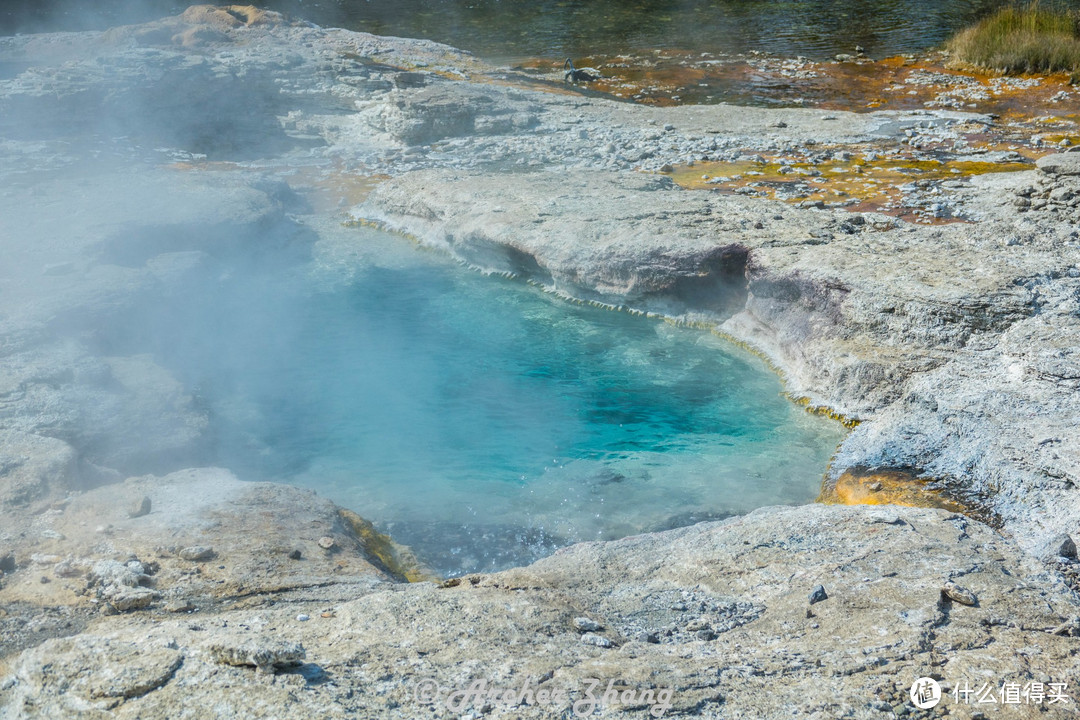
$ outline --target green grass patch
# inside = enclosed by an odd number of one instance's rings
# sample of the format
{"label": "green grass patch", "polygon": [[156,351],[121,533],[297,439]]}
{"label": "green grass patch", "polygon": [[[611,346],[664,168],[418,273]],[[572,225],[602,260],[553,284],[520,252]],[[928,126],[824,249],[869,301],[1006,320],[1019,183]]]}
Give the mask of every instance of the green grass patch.
{"label": "green grass patch", "polygon": [[953,37],[946,46],[956,61],[966,64],[1011,74],[1026,73],[1080,72],[1080,12],[1076,11],[1044,9],[1037,2],[1026,5],[1003,8]]}

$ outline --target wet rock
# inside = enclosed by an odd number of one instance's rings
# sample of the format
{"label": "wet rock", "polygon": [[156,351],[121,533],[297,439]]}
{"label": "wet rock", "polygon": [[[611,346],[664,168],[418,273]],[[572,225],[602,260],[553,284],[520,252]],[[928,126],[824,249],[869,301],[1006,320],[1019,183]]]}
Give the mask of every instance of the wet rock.
{"label": "wet rock", "polygon": [[966,606],[975,606],[978,602],[975,594],[969,590],[951,581],[947,581],[941,589],[942,595],[950,600]]}
{"label": "wet rock", "polygon": [[133,505],[128,512],[129,518],[136,518],[144,516],[150,513],[152,504],[150,497],[144,495],[137,501]]}
{"label": "wet rock", "polygon": [[810,593],[808,599],[811,605],[827,600],[828,596],[823,585],[817,585]]}
{"label": "wet rock", "polygon": [[207,648],[210,655],[216,662],[237,666],[253,666],[260,672],[273,674],[278,668],[299,664],[307,655],[301,643],[284,641],[266,637],[255,637],[253,638],[237,638],[210,643]]}
{"label": "wet rock", "polygon": [[184,547],[178,553],[181,559],[189,561],[200,562],[209,560],[215,558],[215,552],[212,547],[200,545]]}

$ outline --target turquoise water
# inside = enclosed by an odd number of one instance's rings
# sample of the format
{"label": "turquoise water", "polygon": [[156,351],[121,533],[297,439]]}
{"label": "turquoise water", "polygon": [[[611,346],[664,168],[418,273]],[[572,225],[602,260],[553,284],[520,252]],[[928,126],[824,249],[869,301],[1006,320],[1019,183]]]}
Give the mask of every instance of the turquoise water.
{"label": "turquoise water", "polygon": [[573,541],[612,538],[748,511],[762,505],[811,502],[842,431],[838,424],[809,415],[782,397],[780,382],[760,361],[708,332],[566,301],[519,281],[482,276],[400,238],[370,230],[340,230],[340,236],[316,243],[314,262],[225,273],[195,292],[183,309],[170,305],[169,315],[129,324],[145,346],[147,327],[159,328],[155,352],[196,392],[212,418],[214,448],[210,459],[249,479],[273,479],[310,487],[376,522],[446,576],[528,562]]}

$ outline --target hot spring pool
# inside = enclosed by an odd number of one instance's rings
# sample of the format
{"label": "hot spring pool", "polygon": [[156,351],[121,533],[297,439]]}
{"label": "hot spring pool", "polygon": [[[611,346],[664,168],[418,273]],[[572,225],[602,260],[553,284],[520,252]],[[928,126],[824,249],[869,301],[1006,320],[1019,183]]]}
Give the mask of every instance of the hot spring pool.
{"label": "hot spring pool", "polygon": [[812,502],[829,458],[844,434],[841,425],[809,414],[784,398],[779,380],[760,360],[709,332],[566,301],[523,282],[478,274],[402,238],[368,229],[336,229],[323,234],[310,257],[297,262],[247,262],[217,269],[182,303],[164,303],[127,328],[129,350],[147,347],[193,391],[211,418],[210,460],[244,477],[305,485],[370,519],[444,576],[526,563],[574,541],[615,538],[740,513],[765,505]]}

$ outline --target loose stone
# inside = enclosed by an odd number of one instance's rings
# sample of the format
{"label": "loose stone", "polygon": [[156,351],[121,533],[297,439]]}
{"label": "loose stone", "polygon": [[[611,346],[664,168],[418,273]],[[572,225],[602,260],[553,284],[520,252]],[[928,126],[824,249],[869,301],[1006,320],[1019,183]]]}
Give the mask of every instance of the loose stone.
{"label": "loose stone", "polygon": [[213,548],[206,546],[189,546],[180,550],[179,555],[183,560],[192,561],[204,561],[213,558],[215,554]]}
{"label": "loose stone", "polygon": [[580,641],[585,644],[592,645],[603,648],[609,648],[613,646],[613,643],[606,637],[592,633],[587,633],[580,636]]}
{"label": "loose stone", "polygon": [[240,641],[229,640],[212,644],[207,648],[211,656],[216,662],[237,666],[255,666],[259,672],[273,673],[277,667],[297,664],[306,657],[306,652],[300,643],[262,638],[251,638]]}
{"label": "loose stone", "polygon": [[123,612],[135,609],[141,609],[150,605],[153,601],[159,597],[158,592],[145,588],[134,588],[136,589],[126,590],[112,594],[109,601],[116,610]]}
{"label": "loose stone", "polygon": [[320,537],[317,542],[320,547],[325,550],[330,550],[335,547],[336,544],[334,539],[328,536]]}
{"label": "loose stone", "polygon": [[587,617],[578,617],[573,619],[573,624],[576,629],[583,632],[595,632],[603,629],[603,625]]}
{"label": "loose stone", "polygon": [[130,508],[128,514],[130,518],[136,518],[144,516],[150,513],[152,504],[151,499],[147,496],[143,496]]}
{"label": "loose stone", "polygon": [[823,585],[818,585],[813,589],[809,595],[809,603],[812,605],[827,600],[828,596]]}
{"label": "loose stone", "polygon": [[54,565],[53,573],[58,577],[68,578],[79,576],[82,572],[70,559],[66,559]]}
{"label": "loose stone", "polygon": [[1058,558],[1077,559],[1077,549],[1074,541],[1068,534],[1059,534],[1049,539],[1045,545],[1042,555],[1045,560],[1052,561]]}
{"label": "loose stone", "polygon": [[977,598],[974,593],[951,581],[949,581],[944,584],[941,591],[944,596],[953,601],[966,606],[975,606],[977,603]]}

